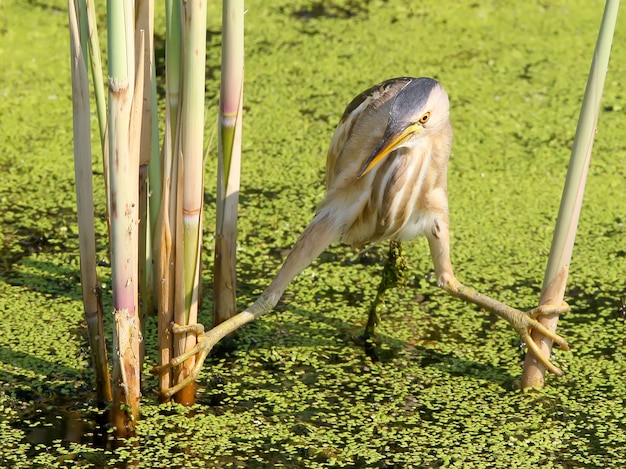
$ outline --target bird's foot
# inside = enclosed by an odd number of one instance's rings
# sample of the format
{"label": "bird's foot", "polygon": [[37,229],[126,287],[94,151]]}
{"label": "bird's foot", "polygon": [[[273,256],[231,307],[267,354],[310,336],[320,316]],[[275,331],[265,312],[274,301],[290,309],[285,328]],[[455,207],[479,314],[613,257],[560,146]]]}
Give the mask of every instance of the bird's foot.
{"label": "bird's foot", "polygon": [[549,356],[545,356],[537,344],[532,340],[531,333],[536,331],[560,346],[564,350],[570,350],[565,340],[554,332],[546,327],[537,320],[538,317],[565,313],[571,308],[565,303],[559,306],[553,305],[543,305],[526,312],[513,308],[478,292],[473,289],[462,284],[452,275],[440,279],[440,285],[450,294],[463,300],[479,306],[507,320],[513,327],[526,345],[531,356],[546,369],[558,376],[563,376],[563,372],[549,361]]}
{"label": "bird's foot", "polygon": [[179,391],[195,382],[209,353],[219,339],[213,336],[210,331],[205,333],[203,324],[180,325],[173,323],[171,329],[175,335],[191,333],[197,335],[197,344],[191,349],[175,357],[168,363],[155,366],[152,373],[159,374],[167,370],[178,366],[185,362],[186,360],[195,356],[195,363],[188,376],[178,383],[171,387],[161,392],[163,397],[169,399]]}
{"label": "bird's foot", "polygon": [[520,336],[522,341],[526,346],[530,354],[546,369],[558,376],[563,376],[563,371],[550,362],[549,357],[545,356],[535,341],[531,338],[531,334],[534,330],[558,345],[563,350],[570,350],[567,342],[560,336],[540,323],[537,319],[543,316],[551,316],[557,314],[563,314],[569,312],[571,309],[567,303],[563,302],[562,305],[544,305],[534,308],[526,313],[516,310],[507,318],[516,330]]}

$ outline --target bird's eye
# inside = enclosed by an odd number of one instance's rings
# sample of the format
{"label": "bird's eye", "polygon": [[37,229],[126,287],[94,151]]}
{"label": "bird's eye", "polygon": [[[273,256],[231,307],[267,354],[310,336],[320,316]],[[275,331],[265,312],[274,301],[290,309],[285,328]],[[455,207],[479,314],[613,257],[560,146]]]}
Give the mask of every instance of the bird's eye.
{"label": "bird's eye", "polygon": [[420,123],[422,124],[426,123],[429,119],[430,115],[430,112],[426,112],[419,120]]}

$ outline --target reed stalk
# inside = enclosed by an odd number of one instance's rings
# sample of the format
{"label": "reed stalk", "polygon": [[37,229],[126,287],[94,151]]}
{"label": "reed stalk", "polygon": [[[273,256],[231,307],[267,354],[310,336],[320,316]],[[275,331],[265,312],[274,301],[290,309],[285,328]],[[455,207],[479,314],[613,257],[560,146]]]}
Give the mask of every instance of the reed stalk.
{"label": "reed stalk", "polygon": [[[166,0],[166,58],[166,108],[164,140],[161,155],[161,163],[157,169],[155,164],[150,164],[150,173],[152,181],[160,175],[160,193],[158,209],[151,203],[151,213],[158,213],[153,247],[156,261],[155,291],[157,291],[159,360],[161,364],[167,363],[174,357],[173,340],[171,332],[171,325],[174,320],[174,305],[175,275],[176,211],[178,207],[177,193],[178,168],[174,160],[176,142],[178,138],[178,119],[181,75],[182,37],[182,28],[181,3],[173,0]],[[172,387],[174,374],[168,371],[159,376],[159,388],[161,392]]]}
{"label": "reed stalk", "polygon": [[137,105],[141,106],[141,99],[135,99],[134,2],[127,0],[107,1],[108,65],[108,81],[109,99],[108,128],[110,235],[111,266],[114,318],[113,345],[113,397],[112,420],[118,436],[132,435],[139,415],[140,385],[140,321],[138,307],[138,197],[139,164],[138,151],[139,122]]}
{"label": "reed stalk", "polygon": [[[139,289],[141,332],[145,335],[146,314],[152,314],[155,309],[152,248],[152,236],[149,206],[150,191],[149,164],[154,154],[153,145],[155,141],[153,134],[158,132],[157,121],[154,117],[156,110],[156,99],[152,90],[156,88],[155,80],[153,35],[154,31],[154,0],[136,0],[135,40],[135,50],[139,52],[136,68],[138,72],[143,70],[143,77],[138,77],[137,81],[143,81],[143,87],[136,96],[142,96],[143,103],[141,107],[139,145],[139,178],[138,182],[139,194],[139,245],[138,249],[139,257]],[[141,363],[145,354],[143,340],[141,345]]]}
{"label": "reed stalk", "polygon": [[106,143],[107,112],[106,103],[101,54],[97,29],[95,6],[93,1],[80,0],[81,10],[81,25],[87,25],[87,34],[88,40],[82,44],[88,44],[92,73],[94,91],[98,120],[102,154],[105,155]]}
{"label": "reed stalk", "polygon": [[[105,87],[103,77],[102,59],[98,35],[95,5],[95,1],[80,0],[80,4],[86,4],[85,8],[81,10],[81,23],[83,13],[86,9],[86,21],[83,23],[87,25],[88,42],[91,66],[93,85],[99,127],[105,191],[108,195],[109,189],[109,150],[107,132],[108,120]],[[109,238],[110,236],[110,215],[109,199],[107,196],[106,203],[106,219]]]}
{"label": "reed stalk", "polygon": [[[206,3],[167,0],[166,81],[167,92],[165,133],[162,154],[158,150],[153,36],[154,24],[154,0],[107,1],[108,73],[108,112],[105,103],[93,2],[82,1],[80,16],[84,19],[83,44],[89,43],[92,61],[104,162],[110,244],[114,318],[112,396],[113,403],[112,418],[118,437],[133,434],[139,408],[141,357],[141,311],[151,311],[155,292],[159,315],[160,362],[168,363],[176,353],[183,353],[195,345],[195,334],[183,335],[174,343],[170,323],[196,324],[200,291],[200,264],[203,198],[203,155],[206,13]],[[195,361],[191,359],[172,374],[161,375],[160,389],[167,389],[175,382],[185,377]],[[84,138],[89,138],[89,118],[76,109],[84,124],[74,128]],[[191,386],[177,395],[178,400],[188,404],[193,402],[194,390]],[[84,96],[77,94],[77,105]],[[77,173],[85,169],[77,164]],[[75,40],[80,33],[77,25]],[[139,307],[140,293],[143,308]]]}
{"label": "reed stalk", "polygon": [[222,69],[218,129],[218,148],[217,215],[215,242],[214,271],[213,289],[214,293],[213,326],[218,325],[236,314],[236,265],[237,217],[240,181],[242,127],[243,81],[244,57],[244,0],[223,0],[222,32]]}
{"label": "reed stalk", "polygon": [[[177,221],[176,264],[176,280],[181,283],[175,290],[175,308],[174,319],[177,324],[197,324],[198,304],[200,292],[200,266],[202,235],[203,177],[204,106],[206,46],[206,2],[183,2],[182,7],[182,63],[181,100],[179,112],[179,134],[180,138],[175,146],[177,152],[174,156],[178,163],[178,193],[181,197],[182,211],[176,211],[183,216]],[[174,339],[174,354],[179,355],[196,346],[196,334],[181,334]],[[175,370],[174,383],[180,382],[190,375],[196,361],[192,356]],[[177,402],[188,405],[195,401],[195,390],[193,384],[178,392],[175,397]]]}
{"label": "reed stalk", "polygon": [[[103,312],[101,296],[101,289],[96,270],[96,251],[92,170],[92,161],[89,83],[87,58],[85,46],[87,42],[86,14],[77,15],[77,8],[85,12],[85,2],[81,0],[77,6],[73,0],[68,0],[68,12],[69,16],[73,117],[74,161],[78,220],[81,281],[83,304],[88,333],[91,355],[94,366],[96,395],[100,407],[112,401],[112,395],[103,322]],[[80,28],[78,19],[79,15],[81,19]]]}
{"label": "reed stalk", "polygon": [[[607,0],[586,87],[562,197],[550,254],[548,261],[539,303],[541,305],[560,305],[563,301],[585,186],[599,113],[619,4],[619,0]],[[540,388],[544,385],[545,368],[527,353],[521,383],[523,388],[533,387]],[[534,331],[532,337],[546,356],[551,352],[552,341]],[[539,321],[551,331],[555,331],[558,323],[558,315],[540,317]]]}

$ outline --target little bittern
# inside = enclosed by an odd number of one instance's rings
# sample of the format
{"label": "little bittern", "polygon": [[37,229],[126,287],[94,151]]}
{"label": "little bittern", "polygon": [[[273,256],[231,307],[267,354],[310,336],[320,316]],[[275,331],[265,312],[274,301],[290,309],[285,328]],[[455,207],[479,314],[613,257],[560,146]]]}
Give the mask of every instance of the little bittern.
{"label": "little bittern", "polygon": [[[178,365],[191,356],[199,354],[194,374],[164,394],[171,395],[195,379],[206,356],[215,343],[227,334],[271,310],[277,303],[290,282],[333,242],[339,241],[356,246],[387,240],[402,242],[423,234],[428,240],[438,285],[454,296],[478,305],[508,320],[525,343],[536,360],[555,374],[563,374],[542,353],[529,336],[533,328],[565,350],[568,346],[563,339],[540,324],[535,317],[541,314],[557,314],[568,310],[567,305],[537,308],[528,313],[506,306],[461,284],[454,275],[450,259],[448,201],[447,196],[447,169],[452,140],[448,95],[435,79],[402,77],[388,80],[372,87],[358,95],[347,107],[334,134],[327,156],[326,171],[326,197],[317,209],[315,216],[295,244],[276,277],[255,303],[242,312],[199,337],[197,348],[159,368]],[[193,326],[175,326],[175,332],[187,332],[198,329]]]}

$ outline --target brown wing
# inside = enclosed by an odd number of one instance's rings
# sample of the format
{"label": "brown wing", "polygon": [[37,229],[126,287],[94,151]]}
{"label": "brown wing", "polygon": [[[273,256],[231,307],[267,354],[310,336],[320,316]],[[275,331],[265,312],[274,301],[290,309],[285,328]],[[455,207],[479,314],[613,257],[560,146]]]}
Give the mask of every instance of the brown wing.
{"label": "brown wing", "polygon": [[[389,112],[393,98],[414,78],[408,77],[401,77],[388,80],[373,86],[359,94],[348,104],[333,136],[327,156],[326,169],[326,185],[327,191],[331,188],[337,176],[354,164],[357,159],[363,164],[365,160],[369,156],[384,133],[387,121],[386,119],[372,118],[381,112]],[[363,141],[361,148],[354,148],[349,142],[355,134],[364,135],[370,137]],[[373,142],[370,150],[368,143]],[[355,167],[360,167],[358,163]]]}

